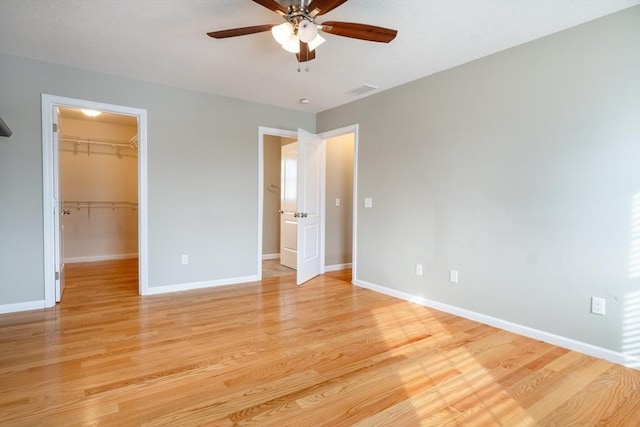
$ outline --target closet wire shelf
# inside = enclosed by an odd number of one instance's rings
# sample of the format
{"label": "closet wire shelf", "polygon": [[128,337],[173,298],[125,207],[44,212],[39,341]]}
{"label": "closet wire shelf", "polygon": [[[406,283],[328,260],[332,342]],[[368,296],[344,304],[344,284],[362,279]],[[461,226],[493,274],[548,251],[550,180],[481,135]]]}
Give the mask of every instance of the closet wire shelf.
{"label": "closet wire shelf", "polygon": [[75,208],[76,210],[87,209],[87,213],[90,218],[90,209],[97,208],[110,208],[113,210],[124,208],[129,209],[134,211],[138,209],[138,202],[116,201],[64,201],[61,215],[71,215],[71,210],[69,209]]}
{"label": "closet wire shelf", "polygon": [[138,147],[137,140],[137,135],[135,135],[127,141],[96,138],[88,138],[70,135],[62,135],[61,141],[75,144],[76,149],[81,144],[87,144],[87,155],[90,155],[90,145],[96,145],[109,146],[115,149],[119,152],[120,148],[129,148],[136,151]]}

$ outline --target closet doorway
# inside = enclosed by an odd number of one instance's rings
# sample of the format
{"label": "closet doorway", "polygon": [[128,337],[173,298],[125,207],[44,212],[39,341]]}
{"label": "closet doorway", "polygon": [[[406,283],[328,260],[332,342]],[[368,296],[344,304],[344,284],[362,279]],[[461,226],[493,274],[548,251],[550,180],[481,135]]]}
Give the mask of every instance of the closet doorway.
{"label": "closet doorway", "polygon": [[[146,144],[146,110],[53,96],[42,95],[44,208],[45,220],[44,234],[45,252],[45,306],[50,307],[63,300],[66,267],[82,264],[84,271],[94,271],[97,276],[105,263],[126,262],[128,271],[133,266],[137,269],[138,285],[133,280],[131,292],[144,295],[147,288]],[[96,265],[95,271],[86,268]]]}
{"label": "closet doorway", "polygon": [[[63,266],[74,267],[68,264],[85,263],[94,263],[96,269],[103,267],[106,261],[138,259],[138,229],[137,225],[138,193],[137,189],[138,161],[137,118],[133,116],[69,107],[59,107],[58,123],[59,165],[59,185],[62,204],[61,235]],[[137,286],[130,290],[137,294]],[[69,276],[65,274],[65,281],[70,280]]]}

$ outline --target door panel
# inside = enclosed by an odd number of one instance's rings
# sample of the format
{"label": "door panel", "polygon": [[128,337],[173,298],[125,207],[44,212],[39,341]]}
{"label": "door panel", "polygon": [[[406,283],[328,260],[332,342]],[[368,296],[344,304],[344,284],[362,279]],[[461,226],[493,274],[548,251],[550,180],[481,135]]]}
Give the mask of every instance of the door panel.
{"label": "door panel", "polygon": [[292,143],[281,147],[281,189],[280,220],[280,254],[281,264],[292,269],[297,269],[297,218],[295,214],[297,211],[297,183],[298,161],[298,152],[296,143]]}
{"label": "door panel", "polygon": [[297,227],[297,285],[301,284],[320,274],[321,199],[322,145],[323,139],[299,128],[298,133],[298,143],[297,204],[297,211],[299,215]]}
{"label": "door panel", "polygon": [[305,235],[303,240],[305,245],[303,253],[303,262],[314,260],[317,257],[319,257],[319,245],[316,244],[317,241],[316,236],[319,235],[319,229],[318,224],[307,224],[303,226],[303,232]]}
{"label": "door panel", "polygon": [[54,217],[54,253],[56,274],[55,285],[55,301],[60,303],[64,289],[65,283],[64,258],[64,224],[62,215],[64,214],[64,206],[62,181],[60,178],[60,149],[59,142],[61,139],[61,130],[59,124],[59,111],[57,107],[52,108],[52,119],[54,128],[53,137],[53,175]]}

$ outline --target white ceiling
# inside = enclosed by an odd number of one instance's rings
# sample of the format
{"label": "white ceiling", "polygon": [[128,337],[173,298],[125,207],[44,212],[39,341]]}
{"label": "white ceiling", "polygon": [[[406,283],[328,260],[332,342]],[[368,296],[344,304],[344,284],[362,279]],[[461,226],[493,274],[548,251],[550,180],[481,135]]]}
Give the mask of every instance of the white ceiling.
{"label": "white ceiling", "polygon": [[[317,49],[317,59],[309,63],[310,70],[299,72],[294,55],[287,53],[274,41],[269,32],[221,40],[212,39],[204,34],[209,31],[262,24],[279,24],[283,20],[280,16],[249,0],[0,0],[0,52],[168,85],[316,113],[358,99],[345,93],[366,84],[380,88],[369,95],[423,77],[638,4],[638,0],[351,0],[318,19],[319,23],[330,20],[364,23],[397,29],[398,37],[388,45],[351,39],[326,34],[326,42]],[[297,102],[304,96],[312,101],[306,106]]]}

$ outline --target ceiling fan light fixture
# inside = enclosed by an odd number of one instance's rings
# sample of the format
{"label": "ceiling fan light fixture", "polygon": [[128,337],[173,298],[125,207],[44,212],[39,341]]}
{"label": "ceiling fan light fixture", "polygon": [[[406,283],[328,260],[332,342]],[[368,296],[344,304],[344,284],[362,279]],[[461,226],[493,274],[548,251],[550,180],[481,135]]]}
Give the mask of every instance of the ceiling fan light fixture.
{"label": "ceiling fan light fixture", "polygon": [[274,38],[280,45],[284,45],[288,40],[294,32],[294,28],[292,24],[288,22],[281,23],[283,24],[272,27],[271,31]]}
{"label": "ceiling fan light fixture", "polygon": [[300,40],[305,43],[309,43],[316,38],[318,34],[318,30],[316,25],[312,22],[306,19],[302,19],[298,24],[298,31],[297,33]]}
{"label": "ceiling fan light fixture", "polygon": [[325,39],[321,36],[318,34],[313,40],[308,43],[309,50],[312,51],[314,50],[323,43],[325,42]]}
{"label": "ceiling fan light fixture", "polygon": [[282,46],[284,50],[288,51],[288,52],[296,54],[300,52],[300,40],[298,36],[296,35],[291,35],[285,42]]}

